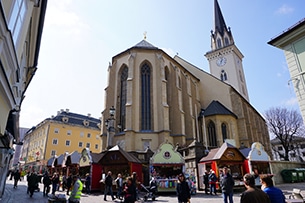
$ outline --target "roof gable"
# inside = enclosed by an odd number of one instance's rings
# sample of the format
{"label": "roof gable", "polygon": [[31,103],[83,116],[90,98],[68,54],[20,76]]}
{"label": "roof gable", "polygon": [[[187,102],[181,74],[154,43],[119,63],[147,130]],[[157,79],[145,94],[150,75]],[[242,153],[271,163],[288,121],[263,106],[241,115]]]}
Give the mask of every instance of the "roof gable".
{"label": "roof gable", "polygon": [[205,116],[222,115],[228,115],[233,116],[237,118],[237,116],[232,112],[228,109],[222,104],[218,101],[213,100],[205,110],[203,114]]}

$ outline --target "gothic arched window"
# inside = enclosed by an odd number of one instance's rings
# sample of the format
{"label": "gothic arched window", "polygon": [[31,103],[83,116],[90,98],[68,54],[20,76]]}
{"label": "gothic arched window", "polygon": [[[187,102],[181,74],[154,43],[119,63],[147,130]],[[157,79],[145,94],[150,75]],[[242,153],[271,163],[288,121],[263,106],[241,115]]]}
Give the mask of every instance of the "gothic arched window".
{"label": "gothic arched window", "polygon": [[229,45],[229,41],[228,37],[225,37],[225,45],[228,46]]}
{"label": "gothic arched window", "polygon": [[227,79],[227,75],[225,71],[223,70],[221,70],[221,74],[220,77],[221,81],[226,81]]}
{"label": "gothic arched window", "polygon": [[125,66],[122,71],[121,74],[121,82],[120,95],[120,124],[121,126],[120,131],[124,131],[126,127],[126,110],[127,92],[127,84],[128,72],[128,68],[129,67]]}
{"label": "gothic arched window", "polygon": [[224,123],[222,123],[221,126],[223,141],[224,143],[225,141],[228,137],[227,136],[227,125]]}
{"label": "gothic arched window", "polygon": [[141,68],[141,130],[152,130],[151,121],[151,70],[149,65],[145,63]]}
{"label": "gothic arched window", "polygon": [[212,147],[217,147],[217,143],[216,132],[215,125],[213,121],[210,121],[207,126],[208,134],[208,138],[209,146]]}
{"label": "gothic arched window", "polygon": [[217,40],[217,48],[221,48],[222,46],[221,39],[219,37]]}

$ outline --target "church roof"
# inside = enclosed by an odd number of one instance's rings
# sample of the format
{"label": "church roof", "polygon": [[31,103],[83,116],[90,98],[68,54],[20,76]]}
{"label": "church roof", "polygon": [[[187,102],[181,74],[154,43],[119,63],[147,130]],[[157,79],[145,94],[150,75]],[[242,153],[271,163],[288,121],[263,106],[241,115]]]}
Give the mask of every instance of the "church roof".
{"label": "church roof", "polygon": [[153,49],[158,49],[158,48],[154,46],[145,40],[143,40],[141,41],[131,48],[138,48]]}
{"label": "church roof", "polygon": [[233,116],[237,118],[237,116],[232,112],[228,109],[222,104],[218,101],[213,100],[205,110],[203,114],[204,116],[221,115],[229,115]]}
{"label": "church roof", "polygon": [[214,0],[214,10],[215,29],[213,30],[217,31],[223,36],[225,28],[226,30],[227,28],[227,27],[224,19],[220,8],[217,0]]}

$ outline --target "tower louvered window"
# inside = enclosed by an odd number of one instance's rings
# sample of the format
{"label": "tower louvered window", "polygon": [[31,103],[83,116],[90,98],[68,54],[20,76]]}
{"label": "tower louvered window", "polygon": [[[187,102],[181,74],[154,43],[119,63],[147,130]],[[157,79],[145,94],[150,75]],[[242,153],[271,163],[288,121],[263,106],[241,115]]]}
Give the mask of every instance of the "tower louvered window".
{"label": "tower louvered window", "polygon": [[151,71],[149,65],[145,63],[141,68],[141,130],[147,131],[151,130]]}

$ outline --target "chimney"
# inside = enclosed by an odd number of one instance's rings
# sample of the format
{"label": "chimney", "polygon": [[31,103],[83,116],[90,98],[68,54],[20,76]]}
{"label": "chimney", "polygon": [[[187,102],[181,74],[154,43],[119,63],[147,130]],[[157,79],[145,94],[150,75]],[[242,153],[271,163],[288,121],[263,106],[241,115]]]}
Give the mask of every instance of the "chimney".
{"label": "chimney", "polygon": [[91,114],[89,113],[86,115],[89,117],[91,117]]}

